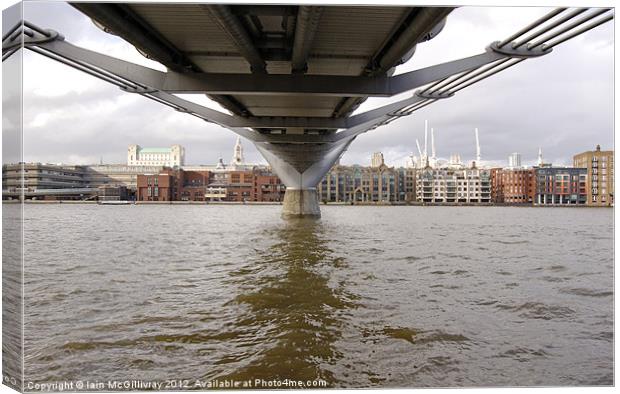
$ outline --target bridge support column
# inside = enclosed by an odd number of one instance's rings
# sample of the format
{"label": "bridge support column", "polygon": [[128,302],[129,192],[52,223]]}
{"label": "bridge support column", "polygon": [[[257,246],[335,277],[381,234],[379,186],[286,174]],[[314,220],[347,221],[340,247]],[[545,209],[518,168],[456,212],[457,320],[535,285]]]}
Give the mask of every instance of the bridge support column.
{"label": "bridge support column", "polygon": [[286,218],[293,217],[320,217],[319,200],[316,187],[353,140],[356,136],[334,142],[329,142],[306,144],[255,142],[256,147],[269,163],[272,169],[287,187],[284,198],[282,217]]}
{"label": "bridge support column", "polygon": [[291,217],[319,217],[321,216],[318,196],[316,188],[304,189],[296,189],[287,187],[284,198],[282,216],[286,218]]}

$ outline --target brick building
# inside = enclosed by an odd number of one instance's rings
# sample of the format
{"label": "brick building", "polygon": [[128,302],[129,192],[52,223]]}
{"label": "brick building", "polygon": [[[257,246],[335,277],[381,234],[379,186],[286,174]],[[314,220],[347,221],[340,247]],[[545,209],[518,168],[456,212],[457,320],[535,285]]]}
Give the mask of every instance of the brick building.
{"label": "brick building", "polygon": [[416,201],[416,168],[410,167],[405,168],[399,168],[399,189],[400,201]]}
{"label": "brick building", "polygon": [[286,189],[285,185],[281,183],[280,179],[270,171],[263,169],[255,169],[253,176],[253,184],[252,201],[265,201],[276,202],[283,201],[284,195]]}
{"label": "brick building", "polygon": [[283,201],[285,187],[277,177],[267,169],[261,168],[256,168],[251,170],[198,170],[166,169],[158,173],[138,175],[136,197],[137,201],[232,201],[236,202],[253,201]]}
{"label": "brick building", "polygon": [[491,198],[494,203],[519,204],[532,204],[535,198],[536,192],[536,169],[514,168],[495,168],[491,170]]}
{"label": "brick building", "polygon": [[176,197],[177,200],[184,201],[205,201],[205,197],[211,174],[211,171],[207,170],[180,170],[178,173],[178,191]]}
{"label": "brick building", "polygon": [[226,186],[227,194],[227,201],[235,201],[239,202],[248,201],[253,201],[254,181],[254,175],[253,171],[245,171],[233,170],[227,172]]}
{"label": "brick building", "polygon": [[614,151],[601,151],[600,145],[597,145],[596,150],[581,153],[574,156],[573,161],[574,167],[581,168],[585,168],[587,172],[587,204],[595,206],[612,206],[614,202]]}
{"label": "brick building", "polygon": [[177,178],[177,172],[172,170],[164,170],[160,173],[137,175],[137,182],[136,201],[173,201],[177,195],[175,185],[175,178]]}
{"label": "brick building", "polygon": [[491,168],[490,170],[491,198],[491,202],[496,203],[503,203],[504,200],[503,195],[502,178],[502,174],[503,168]]}
{"label": "brick building", "polygon": [[583,168],[543,167],[541,168],[536,168],[536,193],[534,197],[534,205],[582,205],[586,204],[587,198],[587,170]]}

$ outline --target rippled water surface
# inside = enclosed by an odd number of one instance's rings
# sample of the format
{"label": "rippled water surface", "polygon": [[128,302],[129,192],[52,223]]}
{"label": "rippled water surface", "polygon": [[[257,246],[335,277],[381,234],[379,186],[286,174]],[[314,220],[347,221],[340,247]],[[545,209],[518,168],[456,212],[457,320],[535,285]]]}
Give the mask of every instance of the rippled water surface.
{"label": "rippled water surface", "polygon": [[322,207],[322,220],[280,220],[280,206],[148,206],[26,205],[25,210],[25,381],[138,379],[143,380],[186,379],[324,379],[330,387],[412,387],[586,385],[613,385],[613,225],[611,209],[472,207]]}

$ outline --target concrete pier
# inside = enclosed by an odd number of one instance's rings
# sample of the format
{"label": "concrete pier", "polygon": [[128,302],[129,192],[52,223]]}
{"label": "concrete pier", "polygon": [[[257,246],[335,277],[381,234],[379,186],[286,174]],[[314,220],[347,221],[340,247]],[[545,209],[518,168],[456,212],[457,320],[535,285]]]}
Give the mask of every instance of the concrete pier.
{"label": "concrete pier", "polygon": [[321,217],[317,192],[315,188],[305,189],[299,189],[287,188],[285,193],[282,213],[282,217],[286,218],[295,217]]}
{"label": "concrete pier", "polygon": [[[301,217],[320,218],[319,200],[316,189],[317,185],[354,139],[354,137],[348,137],[333,143],[313,144],[283,144],[260,142],[254,142],[257,149],[265,158],[282,181],[287,187],[284,198],[283,205],[282,217]],[[264,138],[275,138],[275,136],[264,135]]]}

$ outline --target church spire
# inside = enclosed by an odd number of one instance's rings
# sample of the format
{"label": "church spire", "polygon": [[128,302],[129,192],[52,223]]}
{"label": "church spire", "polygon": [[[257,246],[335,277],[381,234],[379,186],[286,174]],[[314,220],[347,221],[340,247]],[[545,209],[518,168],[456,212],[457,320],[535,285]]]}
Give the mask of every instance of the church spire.
{"label": "church spire", "polygon": [[236,143],[234,148],[233,155],[231,162],[232,165],[244,165],[245,161],[243,155],[243,148],[241,144],[241,140],[239,136],[238,135]]}
{"label": "church spire", "polygon": [[539,167],[542,167],[543,163],[543,160],[542,149],[543,148],[539,147],[538,157],[538,161],[537,163]]}

